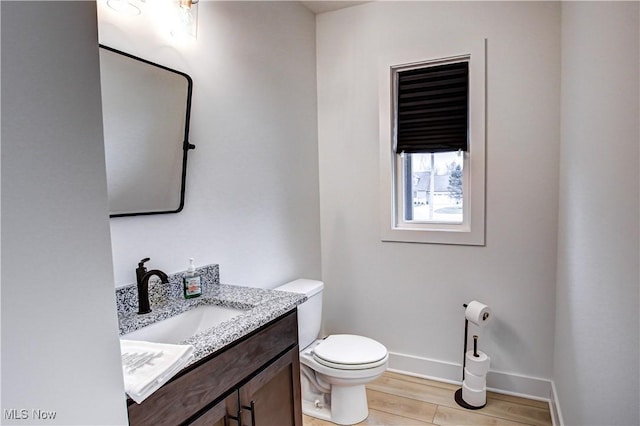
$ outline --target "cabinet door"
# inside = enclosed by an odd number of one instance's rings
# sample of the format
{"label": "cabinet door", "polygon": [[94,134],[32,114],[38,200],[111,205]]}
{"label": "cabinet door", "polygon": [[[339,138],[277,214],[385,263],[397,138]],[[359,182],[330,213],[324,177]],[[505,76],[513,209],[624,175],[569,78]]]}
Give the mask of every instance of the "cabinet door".
{"label": "cabinet door", "polygon": [[298,346],[296,346],[284,354],[240,388],[241,416],[243,426],[302,426],[300,382],[300,372]]}
{"label": "cabinet door", "polygon": [[233,426],[237,425],[238,413],[238,395],[237,391],[233,391],[229,396],[212,407],[198,417],[186,423],[190,426]]}

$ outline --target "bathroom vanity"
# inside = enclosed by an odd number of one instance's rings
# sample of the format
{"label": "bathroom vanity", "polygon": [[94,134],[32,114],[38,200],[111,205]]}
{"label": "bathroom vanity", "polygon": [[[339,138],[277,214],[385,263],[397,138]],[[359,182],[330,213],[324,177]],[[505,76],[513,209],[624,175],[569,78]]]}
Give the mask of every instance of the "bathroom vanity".
{"label": "bathroom vanity", "polygon": [[141,404],[129,400],[128,412],[130,425],[227,425],[231,424],[272,425],[302,425],[297,336],[297,317],[294,309],[248,335],[186,368]]}
{"label": "bathroom vanity", "polygon": [[[305,296],[287,292],[219,284],[218,265],[210,265],[198,270],[204,281],[202,297],[185,300],[181,292],[181,274],[169,276],[169,284],[157,283],[149,287],[152,313],[138,315],[135,285],[116,288],[120,334],[122,339],[145,340],[161,343],[177,343],[194,345],[194,360],[160,388],[139,404],[128,398],[127,406],[130,425],[279,425],[302,425],[300,378],[297,319],[297,305],[306,300]],[[181,337],[149,333],[155,328],[168,324],[172,330],[176,328],[176,322],[197,311],[206,311],[217,307],[237,311],[231,319],[224,318]]]}

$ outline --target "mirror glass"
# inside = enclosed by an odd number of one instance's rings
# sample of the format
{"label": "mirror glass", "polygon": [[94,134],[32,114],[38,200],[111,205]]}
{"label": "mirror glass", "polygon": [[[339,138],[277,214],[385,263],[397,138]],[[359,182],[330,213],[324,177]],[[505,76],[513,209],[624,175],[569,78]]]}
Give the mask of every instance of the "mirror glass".
{"label": "mirror glass", "polygon": [[187,151],[195,147],[188,142],[192,80],[188,75],[105,46],[100,45],[100,65],[106,166],[110,217],[168,213],[176,213],[182,210],[184,203]]}

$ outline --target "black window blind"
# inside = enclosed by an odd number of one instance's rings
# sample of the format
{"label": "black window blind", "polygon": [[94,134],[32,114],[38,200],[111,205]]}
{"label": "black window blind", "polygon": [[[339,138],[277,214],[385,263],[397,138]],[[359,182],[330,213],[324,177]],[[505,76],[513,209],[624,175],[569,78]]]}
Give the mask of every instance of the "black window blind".
{"label": "black window blind", "polygon": [[396,153],[422,153],[456,151],[460,150],[467,151],[468,145],[468,62],[465,61],[397,72],[396,127]]}

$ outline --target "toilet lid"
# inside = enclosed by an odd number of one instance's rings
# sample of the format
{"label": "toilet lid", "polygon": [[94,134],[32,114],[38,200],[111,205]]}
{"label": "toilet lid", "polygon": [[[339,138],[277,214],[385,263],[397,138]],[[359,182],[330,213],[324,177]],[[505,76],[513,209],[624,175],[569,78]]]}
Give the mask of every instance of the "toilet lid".
{"label": "toilet lid", "polygon": [[313,353],[314,359],[320,363],[330,367],[344,369],[357,369],[374,368],[386,362],[388,355],[386,347],[372,339],[362,336],[342,334],[343,335],[332,335],[326,338],[313,349]]}

